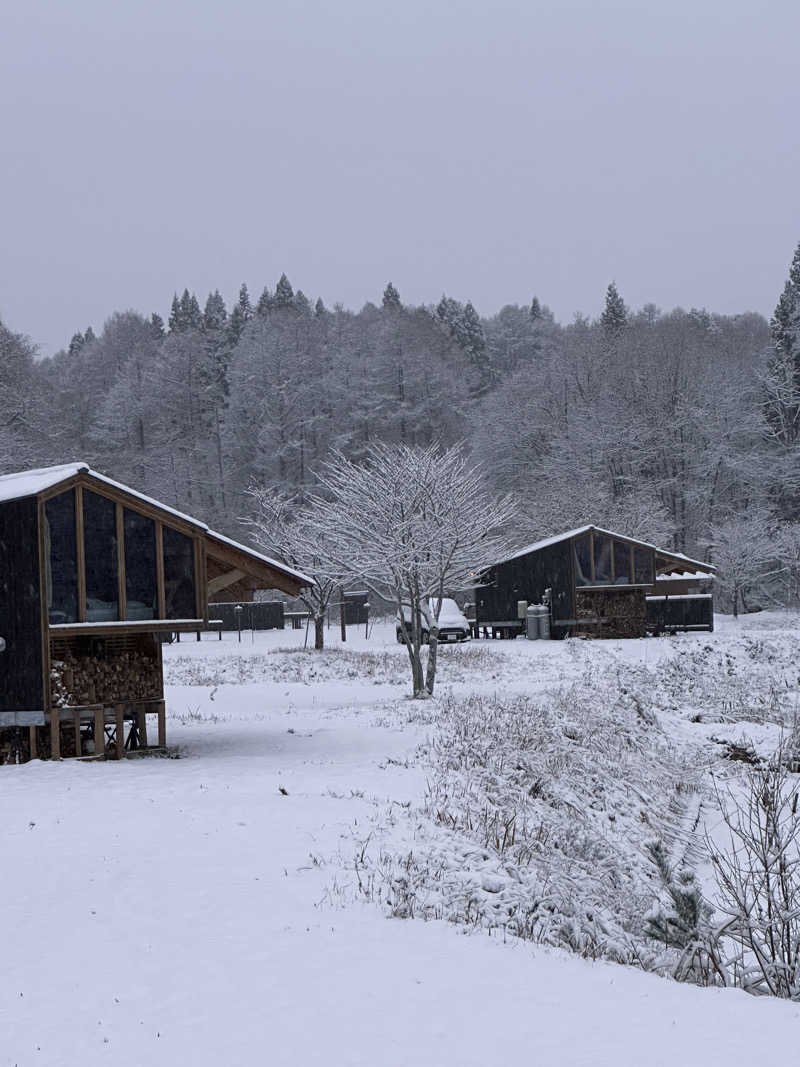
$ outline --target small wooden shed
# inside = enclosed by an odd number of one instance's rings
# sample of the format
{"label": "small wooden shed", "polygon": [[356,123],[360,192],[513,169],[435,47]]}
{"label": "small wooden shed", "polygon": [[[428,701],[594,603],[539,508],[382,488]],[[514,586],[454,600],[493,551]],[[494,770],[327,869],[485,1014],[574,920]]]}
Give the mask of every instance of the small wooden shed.
{"label": "small wooden shed", "polygon": [[[607,637],[639,637],[649,632],[689,627],[673,624],[678,617],[673,605],[684,596],[699,599],[693,610],[703,621],[703,629],[713,628],[713,601],[706,585],[713,578],[714,566],[593,525],[587,525],[535,543],[499,562],[482,574],[475,593],[477,627],[513,637],[525,630],[525,619],[520,617],[522,603],[541,603],[547,595],[550,602],[550,635],[557,639],[571,634]],[[706,578],[702,593],[682,576],[688,573]],[[671,584],[663,584],[660,577],[670,575]]]}
{"label": "small wooden shed", "polygon": [[0,654],[0,762],[12,751],[15,758],[121,755],[127,750],[149,747],[148,717],[155,716],[158,746],[166,745],[161,641],[164,633],[206,630],[213,599],[252,600],[255,589],[273,588],[294,596],[312,581],[307,576],[208,529],[207,525],[76,463],[0,477],[0,634],[6,646]]}

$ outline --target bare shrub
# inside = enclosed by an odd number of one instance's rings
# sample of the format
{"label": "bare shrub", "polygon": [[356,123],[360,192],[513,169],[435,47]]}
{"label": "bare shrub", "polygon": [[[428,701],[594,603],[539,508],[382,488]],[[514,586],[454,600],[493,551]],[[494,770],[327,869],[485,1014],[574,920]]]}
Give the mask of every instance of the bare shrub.
{"label": "bare shrub", "polygon": [[720,933],[723,943],[733,950],[728,963],[732,984],[751,992],[800,1001],[800,812],[798,808],[798,781],[787,772],[785,754],[781,748],[771,762],[748,768],[744,797],[731,793],[719,799],[729,839],[726,848],[709,839],[709,850],[719,893],[719,908],[728,919]]}

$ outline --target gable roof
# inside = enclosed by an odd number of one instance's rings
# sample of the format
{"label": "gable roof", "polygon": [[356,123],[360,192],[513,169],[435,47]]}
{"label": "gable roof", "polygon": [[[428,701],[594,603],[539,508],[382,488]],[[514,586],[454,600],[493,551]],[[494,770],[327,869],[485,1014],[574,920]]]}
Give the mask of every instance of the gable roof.
{"label": "gable roof", "polygon": [[[588,524],[548,538],[535,542],[496,562],[504,563],[543,549],[591,531],[618,539],[645,548],[653,550],[666,562],[673,562],[677,564],[689,564],[705,572],[714,573],[717,569],[711,564],[692,559],[684,554],[662,549],[652,544],[627,535],[604,529],[592,524]],[[681,566],[681,570],[686,570],[686,566]]]}
{"label": "gable roof", "polygon": [[15,500],[37,495],[42,492],[74,477],[83,471],[89,471],[88,465],[77,463],[62,465],[8,474],[0,476],[0,502]]}
{"label": "gable roof", "polygon": [[273,579],[277,576],[288,579],[289,587],[286,591],[296,593],[298,587],[314,585],[313,579],[299,571],[209,529],[206,524],[190,516],[91,469],[86,463],[75,462],[67,464],[9,474],[0,476],[0,503],[33,497],[67,483],[80,476],[91,482],[95,482],[112,488],[161,512],[178,519],[204,533],[209,554],[215,555],[215,545],[229,554],[234,553],[241,562],[247,561],[248,570],[252,573],[254,565],[259,574]]}

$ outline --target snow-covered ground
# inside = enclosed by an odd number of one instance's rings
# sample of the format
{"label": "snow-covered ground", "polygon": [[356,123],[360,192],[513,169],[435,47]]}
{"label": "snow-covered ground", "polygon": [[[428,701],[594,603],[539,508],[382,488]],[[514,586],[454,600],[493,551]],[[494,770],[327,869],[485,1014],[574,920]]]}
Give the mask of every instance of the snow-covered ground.
{"label": "snow-covered ground", "polygon": [[[635,722],[638,695],[649,693],[666,753],[695,752],[693,774],[706,762],[723,768],[723,742],[746,734],[767,748],[779,737],[778,719],[789,729],[800,691],[796,653],[800,622],[794,615],[718,621],[718,632],[647,641],[481,642],[442,650],[438,697],[422,706],[407,699],[407,664],[390,626],[377,626],[368,639],[351,627],[344,650],[333,627],[324,654],[304,653],[302,630],[185,641],[165,649],[169,742],[180,758],[101,763],[38,763],[0,769],[3,813],[4,963],[0,980],[0,1065],[250,1065],[485,1065],[508,1061],[554,1065],[727,1065],[793,1062],[800,1028],[800,1006],[678,984],[630,967],[586,960],[475,926],[387,918],[387,906],[354,890],[356,856],[408,841],[430,795],[437,710],[475,694],[500,701],[597,691],[599,712],[610,699],[620,723]],[[451,831],[431,820],[431,837],[444,843]]]}

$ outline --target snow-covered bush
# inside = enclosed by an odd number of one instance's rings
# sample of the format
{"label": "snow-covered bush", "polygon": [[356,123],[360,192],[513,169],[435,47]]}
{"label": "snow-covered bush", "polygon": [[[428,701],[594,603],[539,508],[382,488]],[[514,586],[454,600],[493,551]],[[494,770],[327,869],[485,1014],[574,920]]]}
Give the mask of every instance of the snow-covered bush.
{"label": "snow-covered bush", "polygon": [[362,892],[384,903],[392,916],[443,918],[569,949],[587,956],[654,966],[659,954],[644,936],[644,919],[656,892],[656,874],[643,846],[655,833],[685,849],[688,843],[689,808],[696,805],[696,770],[686,752],[678,750],[643,711],[647,704],[641,693],[579,685],[538,701],[523,696],[447,698],[438,703],[433,735],[420,756],[428,765],[428,787],[409,847],[395,852],[385,847],[376,858],[367,850],[357,865]]}

